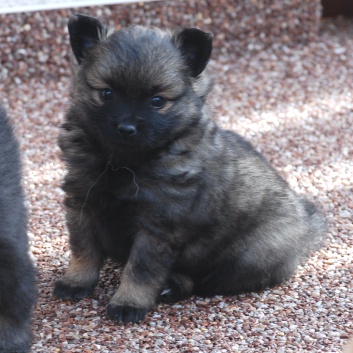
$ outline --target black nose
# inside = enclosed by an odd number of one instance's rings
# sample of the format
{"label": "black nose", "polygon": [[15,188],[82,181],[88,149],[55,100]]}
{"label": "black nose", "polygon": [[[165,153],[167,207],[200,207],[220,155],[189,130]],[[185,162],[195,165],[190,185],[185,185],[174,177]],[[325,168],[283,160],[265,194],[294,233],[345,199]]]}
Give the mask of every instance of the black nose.
{"label": "black nose", "polygon": [[119,125],[117,128],[118,132],[122,135],[131,136],[135,134],[136,132],[136,128],[134,126],[130,125]]}

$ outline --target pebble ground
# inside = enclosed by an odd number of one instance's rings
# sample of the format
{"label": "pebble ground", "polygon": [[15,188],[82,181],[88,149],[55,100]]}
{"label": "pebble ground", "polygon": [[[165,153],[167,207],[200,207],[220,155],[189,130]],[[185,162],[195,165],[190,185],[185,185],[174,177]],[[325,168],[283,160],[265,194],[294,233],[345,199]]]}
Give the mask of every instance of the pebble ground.
{"label": "pebble ground", "polygon": [[[341,19],[319,20],[317,1],[310,1],[309,9],[304,7],[305,1],[272,1],[270,5],[260,8],[267,1],[247,1],[236,9],[235,2],[220,0],[217,7],[212,7],[212,1],[186,1],[74,9],[0,16],[0,97],[13,121],[22,147],[24,170],[23,174],[29,214],[29,231],[32,253],[38,269],[39,299],[33,322],[35,337],[32,352],[42,353],[175,352],[244,352],[248,353],[269,352],[339,352],[353,333],[353,107],[353,21]],[[59,301],[52,297],[53,283],[64,271],[68,263],[68,236],[64,221],[63,196],[60,186],[64,170],[56,140],[68,103],[70,88],[70,51],[66,26],[68,16],[77,12],[91,14],[119,26],[131,23],[166,26],[173,24],[211,29],[215,37],[215,50],[208,69],[216,84],[209,97],[216,120],[223,126],[245,135],[270,161],[299,193],[315,201],[327,217],[328,231],[326,243],[290,280],[278,287],[257,294],[253,293],[236,297],[192,298],[174,305],[158,305],[140,325],[116,325],[105,317],[105,307],[119,282],[120,269],[110,262],[106,265],[93,296],[79,302]],[[271,14],[279,20],[268,24]]]}

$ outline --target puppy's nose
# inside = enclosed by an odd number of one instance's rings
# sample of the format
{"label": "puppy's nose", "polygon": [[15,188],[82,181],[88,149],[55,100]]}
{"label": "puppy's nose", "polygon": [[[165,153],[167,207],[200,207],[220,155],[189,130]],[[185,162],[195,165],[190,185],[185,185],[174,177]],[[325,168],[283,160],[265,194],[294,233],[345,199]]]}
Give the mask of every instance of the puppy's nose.
{"label": "puppy's nose", "polygon": [[117,127],[118,132],[122,135],[129,136],[135,135],[134,134],[136,133],[136,129],[135,127],[131,125],[122,124]]}

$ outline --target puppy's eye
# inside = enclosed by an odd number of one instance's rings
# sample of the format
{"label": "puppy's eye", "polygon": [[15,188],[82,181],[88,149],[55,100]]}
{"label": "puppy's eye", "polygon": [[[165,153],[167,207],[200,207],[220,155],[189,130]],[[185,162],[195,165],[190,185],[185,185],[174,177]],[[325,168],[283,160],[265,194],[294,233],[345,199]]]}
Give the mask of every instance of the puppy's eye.
{"label": "puppy's eye", "polygon": [[113,97],[113,93],[112,90],[108,89],[102,89],[104,90],[100,90],[100,95],[103,100],[109,100]]}
{"label": "puppy's eye", "polygon": [[156,96],[152,97],[150,102],[152,106],[158,109],[163,107],[166,101],[165,98],[164,98],[160,96]]}

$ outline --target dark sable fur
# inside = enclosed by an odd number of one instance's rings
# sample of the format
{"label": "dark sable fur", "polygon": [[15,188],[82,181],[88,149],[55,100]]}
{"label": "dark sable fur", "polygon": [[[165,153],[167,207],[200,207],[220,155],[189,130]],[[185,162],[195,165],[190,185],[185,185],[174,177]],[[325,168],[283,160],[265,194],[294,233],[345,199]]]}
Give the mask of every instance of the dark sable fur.
{"label": "dark sable fur", "polygon": [[0,353],[20,353],[29,351],[32,337],[30,330],[30,322],[32,310],[35,302],[35,290],[34,269],[28,254],[28,243],[26,231],[26,216],[21,180],[21,168],[17,141],[16,141],[11,127],[8,121],[4,110],[0,108]]}
{"label": "dark sable fur", "polygon": [[[164,297],[168,300],[176,300],[192,294],[204,295],[229,294],[260,290],[280,283],[292,275],[300,262],[306,259],[310,252],[319,247],[325,232],[324,219],[312,204],[299,198],[259,153],[239,135],[221,129],[209,118],[205,101],[210,86],[202,73],[209,59],[212,47],[210,35],[194,29],[169,33],[137,26],[117,31],[108,36],[97,20],[78,15],[70,19],[69,28],[73,50],[79,63],[76,74],[71,103],[59,141],[68,170],[63,187],[66,193],[67,218],[72,256],[68,271],[56,284],[54,294],[59,297],[79,299],[91,292],[99,278],[99,271],[106,257],[112,257],[124,265],[121,283],[107,308],[107,316],[119,322],[139,321],[156,302],[164,288],[170,289]],[[166,104],[158,110],[150,104],[152,96],[166,97]],[[103,89],[109,89],[109,100],[102,99]],[[93,33],[93,37],[87,39],[87,33]],[[118,133],[122,126],[125,133]],[[126,134],[127,129],[134,134]]]}

